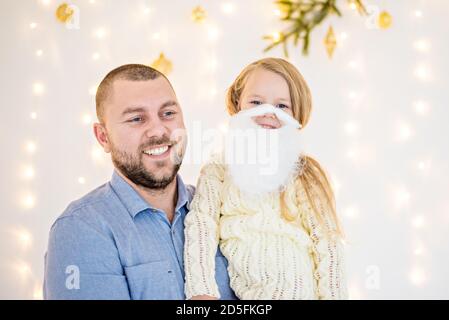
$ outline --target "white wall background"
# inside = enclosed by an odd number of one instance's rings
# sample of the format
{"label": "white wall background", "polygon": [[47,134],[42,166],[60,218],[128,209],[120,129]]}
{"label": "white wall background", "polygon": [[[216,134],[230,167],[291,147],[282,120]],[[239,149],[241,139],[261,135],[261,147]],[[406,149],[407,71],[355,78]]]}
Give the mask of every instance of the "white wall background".
{"label": "white wall background", "polygon": [[[279,25],[272,0],[213,1],[73,0],[80,10],[80,30],[70,30],[55,20],[54,13],[60,2],[53,0],[1,0],[0,101],[1,182],[0,189],[0,299],[40,299],[43,274],[43,258],[50,226],[68,203],[108,180],[112,172],[110,162],[97,148],[91,129],[95,114],[93,90],[104,75],[113,68],[126,63],[151,63],[162,51],[173,63],[174,69],[170,76],[181,102],[188,128],[196,119],[206,128],[218,127],[225,118],[224,91],[245,64],[264,56],[262,35],[278,30]],[[368,29],[365,18],[360,17],[342,0],[344,18],[331,18],[340,43],[332,59],[328,59],[322,44],[328,22],[314,32],[310,56],[302,57],[297,49],[291,49],[291,60],[305,76],[313,92],[315,109],[305,133],[310,153],[316,156],[331,173],[336,187],[338,208],[348,236],[347,260],[351,295],[353,299],[449,298],[449,264],[448,133],[447,84],[449,80],[448,0],[365,1],[369,5],[388,10],[394,17],[394,25],[388,30]],[[204,25],[193,24],[189,13],[198,3],[206,9],[208,17]],[[186,163],[181,170],[185,180],[194,184],[199,171],[199,164]],[[223,3],[233,4],[233,13],[224,13]],[[281,56],[281,50],[275,50],[268,55]]]}

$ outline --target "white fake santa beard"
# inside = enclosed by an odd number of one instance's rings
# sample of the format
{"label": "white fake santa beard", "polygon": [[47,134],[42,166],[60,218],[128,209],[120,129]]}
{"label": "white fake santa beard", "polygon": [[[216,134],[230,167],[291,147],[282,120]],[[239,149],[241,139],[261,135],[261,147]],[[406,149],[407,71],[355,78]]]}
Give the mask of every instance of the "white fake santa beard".
{"label": "white fake santa beard", "polygon": [[[256,124],[252,118],[254,113],[241,112],[231,117],[229,124],[229,128],[224,141],[224,159],[229,171],[230,176],[235,184],[241,191],[252,194],[268,193],[275,191],[280,191],[282,187],[286,185],[289,179],[296,172],[298,161],[302,152],[302,147],[299,129],[287,123],[277,129],[266,129]],[[285,111],[276,109],[276,113]]]}

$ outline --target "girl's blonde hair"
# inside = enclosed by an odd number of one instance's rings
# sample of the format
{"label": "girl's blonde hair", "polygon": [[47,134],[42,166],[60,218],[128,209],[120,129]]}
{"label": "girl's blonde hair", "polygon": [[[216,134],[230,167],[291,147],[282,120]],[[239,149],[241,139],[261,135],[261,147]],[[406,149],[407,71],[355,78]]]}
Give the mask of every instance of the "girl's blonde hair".
{"label": "girl's blonde hair", "polygon": [[[289,88],[292,106],[293,117],[299,121],[303,128],[307,125],[312,109],[312,101],[310,89],[303,77],[296,67],[287,61],[279,58],[265,58],[254,62],[244,68],[228,89],[226,97],[226,103],[229,114],[232,115],[238,113],[240,109],[239,101],[250,73],[256,69],[261,68],[275,73],[283,77],[286,81]],[[308,200],[312,207],[321,226],[331,234],[335,234],[339,236],[344,236],[336,213],[335,198],[327,174],[317,161],[309,156],[305,156],[305,165],[299,178],[306,192]],[[281,207],[283,217],[288,221],[294,221],[298,214],[291,215],[285,204],[285,193],[281,193]],[[321,211],[315,200],[316,194],[326,207]],[[330,222],[334,227],[333,229],[329,224]]]}

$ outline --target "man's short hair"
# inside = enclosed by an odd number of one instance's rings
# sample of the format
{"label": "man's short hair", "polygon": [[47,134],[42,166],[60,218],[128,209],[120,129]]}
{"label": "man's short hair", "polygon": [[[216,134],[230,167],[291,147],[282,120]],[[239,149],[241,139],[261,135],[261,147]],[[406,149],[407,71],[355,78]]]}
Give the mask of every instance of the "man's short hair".
{"label": "man's short hair", "polygon": [[98,120],[102,123],[104,123],[104,104],[108,97],[111,93],[114,81],[117,80],[144,81],[153,80],[158,78],[162,76],[170,83],[168,79],[162,73],[155,69],[149,66],[138,64],[127,64],[119,67],[109,72],[101,82],[97,89],[96,96],[96,111]]}

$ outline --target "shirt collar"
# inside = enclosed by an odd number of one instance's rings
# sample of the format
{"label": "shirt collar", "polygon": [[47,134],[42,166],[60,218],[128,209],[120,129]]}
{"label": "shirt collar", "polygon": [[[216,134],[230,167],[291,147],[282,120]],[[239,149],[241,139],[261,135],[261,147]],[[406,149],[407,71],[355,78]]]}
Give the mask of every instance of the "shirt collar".
{"label": "shirt collar", "polygon": [[[117,195],[130,214],[132,218],[141,212],[148,209],[153,210],[157,210],[154,207],[141,197],[135,189],[125,180],[124,180],[115,169],[111,179],[110,184]],[[189,194],[187,189],[179,174],[176,176],[177,182],[178,196],[177,203],[175,208],[175,212],[177,212],[183,207],[187,204],[189,207],[190,199]]]}

